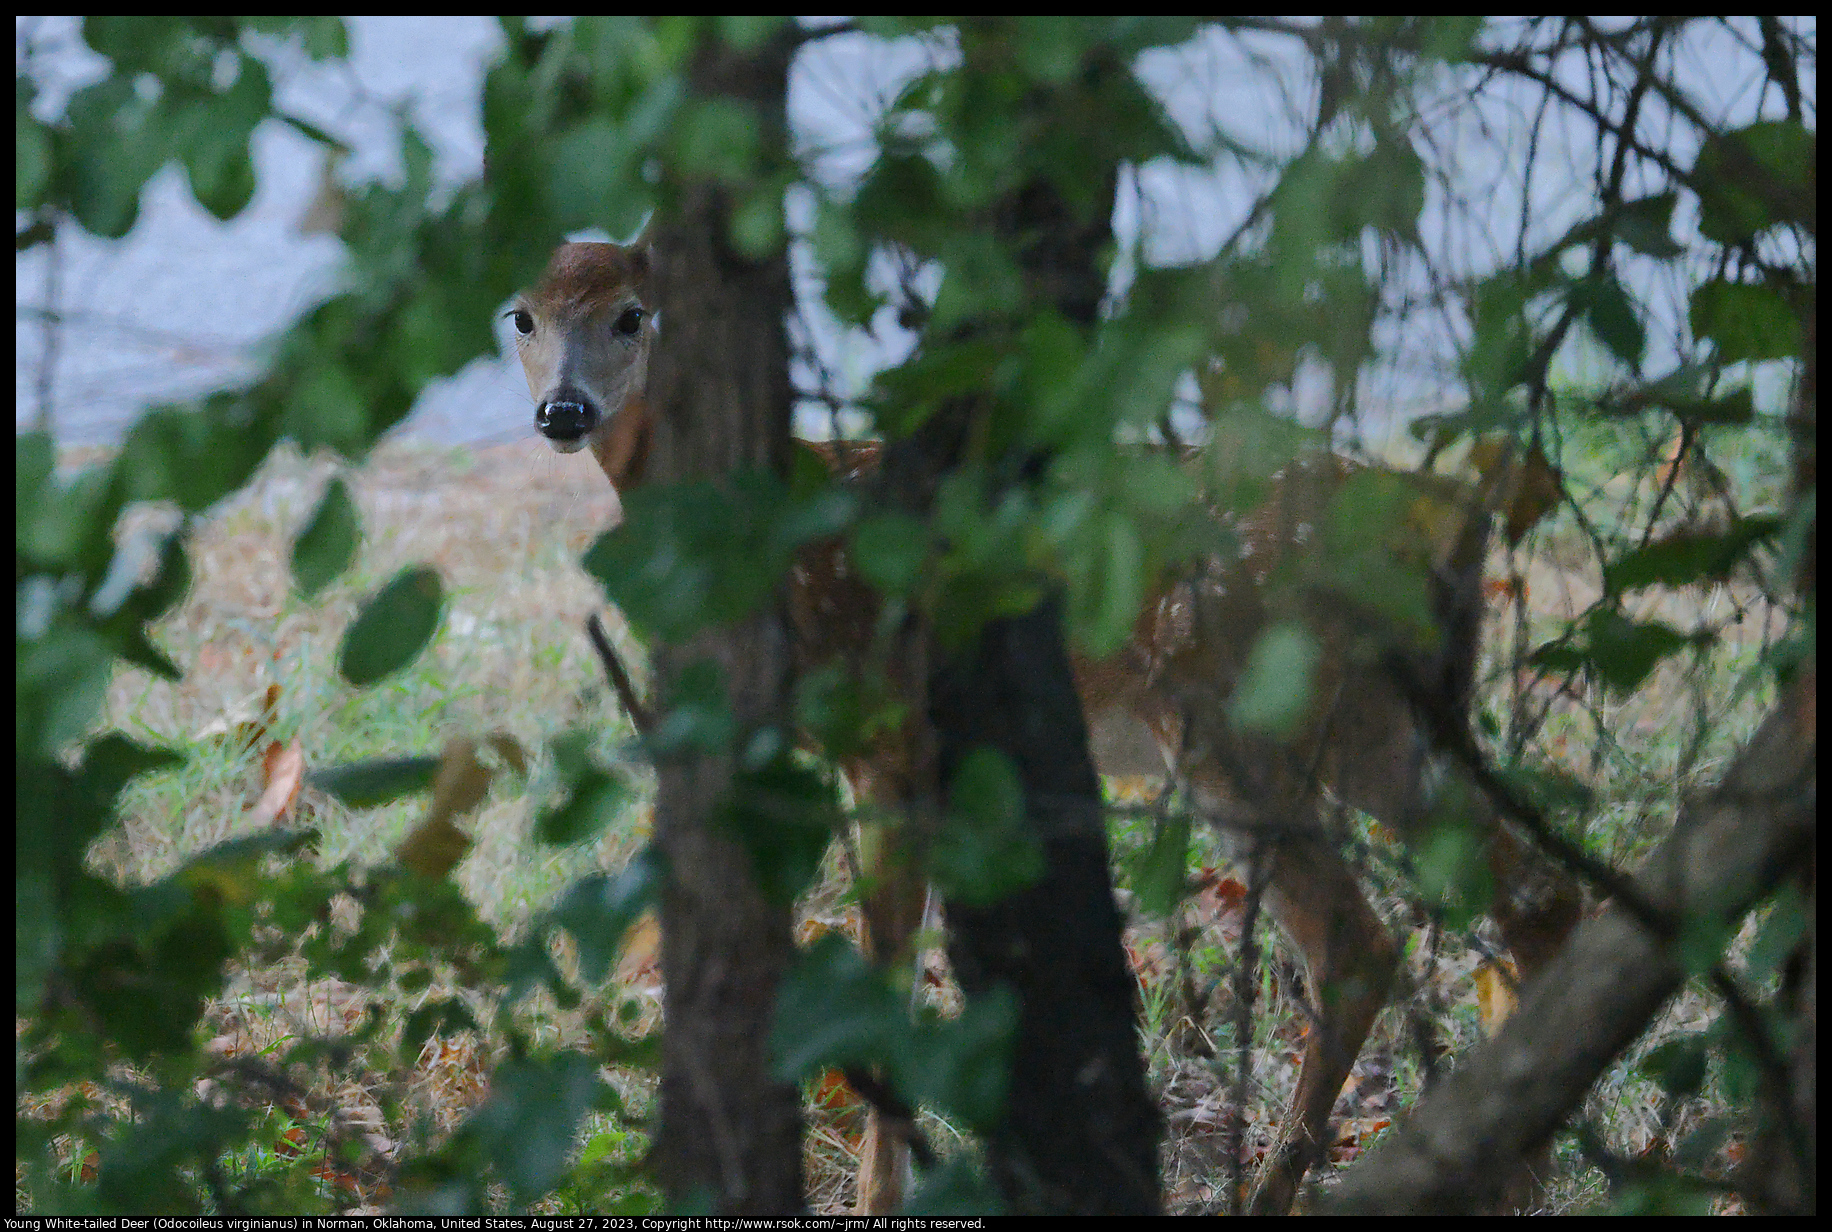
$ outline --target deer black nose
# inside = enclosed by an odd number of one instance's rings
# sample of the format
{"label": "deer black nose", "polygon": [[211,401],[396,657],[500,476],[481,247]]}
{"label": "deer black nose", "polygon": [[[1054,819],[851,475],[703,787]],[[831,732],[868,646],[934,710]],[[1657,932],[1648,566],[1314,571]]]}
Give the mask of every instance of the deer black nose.
{"label": "deer black nose", "polygon": [[600,422],[600,413],[590,400],[580,395],[567,394],[555,399],[542,402],[535,413],[536,428],[549,439],[564,442],[577,441],[594,430]]}

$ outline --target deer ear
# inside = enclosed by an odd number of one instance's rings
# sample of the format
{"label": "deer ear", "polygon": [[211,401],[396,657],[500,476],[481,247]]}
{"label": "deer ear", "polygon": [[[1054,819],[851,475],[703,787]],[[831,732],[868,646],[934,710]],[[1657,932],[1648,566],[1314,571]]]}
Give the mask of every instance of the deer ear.
{"label": "deer ear", "polygon": [[637,235],[625,247],[632,264],[633,271],[639,281],[645,279],[651,275],[654,241],[659,227],[656,213],[651,211]]}

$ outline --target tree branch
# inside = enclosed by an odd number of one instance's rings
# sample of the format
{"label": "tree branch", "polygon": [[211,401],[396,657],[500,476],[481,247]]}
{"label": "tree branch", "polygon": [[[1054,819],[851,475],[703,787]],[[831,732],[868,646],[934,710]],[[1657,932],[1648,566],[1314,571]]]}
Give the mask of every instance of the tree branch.
{"label": "tree branch", "polygon": [[[1498,1036],[1475,1049],[1394,1137],[1348,1173],[1327,1204],[1342,1213],[1448,1213],[1475,1210],[1496,1198],[1495,1188],[1517,1164],[1548,1139],[1613,1059],[1628,1046],[1697,964],[1682,953],[1682,939],[1662,937],[1617,905],[1581,927],[1559,957],[1526,992],[1519,1010]],[[1787,688],[1780,702],[1721,782],[1703,801],[1683,809],[1673,836],[1652,855],[1634,880],[1639,891],[1663,916],[1692,923],[1686,933],[1726,937],[1746,912],[1800,866],[1814,847],[1816,666],[1809,662]]]}

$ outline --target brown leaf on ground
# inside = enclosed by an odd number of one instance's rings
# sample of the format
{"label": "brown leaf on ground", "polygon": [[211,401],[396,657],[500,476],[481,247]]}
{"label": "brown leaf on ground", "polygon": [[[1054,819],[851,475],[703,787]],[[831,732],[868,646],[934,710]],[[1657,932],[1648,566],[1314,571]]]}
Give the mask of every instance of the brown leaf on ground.
{"label": "brown leaf on ground", "polygon": [[1517,1004],[1518,971],[1511,957],[1504,956],[1494,959],[1485,959],[1474,971],[1480,1024],[1485,1036],[1493,1036],[1514,1012]]}
{"label": "brown leaf on ground", "polygon": [[661,934],[658,920],[652,911],[646,913],[633,924],[628,931],[615,977],[619,984],[642,990],[657,988],[661,982],[660,957]]}
{"label": "brown leaf on ground", "polygon": [[283,746],[277,741],[271,743],[263,757],[263,793],[251,808],[251,820],[258,826],[270,825],[290,815],[298,798],[305,772],[305,761],[300,741],[296,738]]}
{"label": "brown leaf on ground", "polygon": [[473,839],[458,828],[453,819],[475,808],[488,794],[492,773],[477,757],[474,743],[457,737],[448,742],[436,774],[426,816],[395,851],[401,865],[429,878],[445,877],[469,853]]}

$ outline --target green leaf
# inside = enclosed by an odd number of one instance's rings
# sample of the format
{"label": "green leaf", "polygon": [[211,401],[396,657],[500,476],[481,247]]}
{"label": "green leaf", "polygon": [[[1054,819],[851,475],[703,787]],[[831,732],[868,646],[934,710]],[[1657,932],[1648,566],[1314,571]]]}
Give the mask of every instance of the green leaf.
{"label": "green leaf", "polygon": [[88,732],[98,715],[113,673],[113,656],[107,643],[91,629],[54,627],[41,638],[24,646],[16,662],[17,719],[22,746],[49,758]]}
{"label": "green leaf", "polygon": [[43,200],[50,183],[54,153],[52,137],[48,129],[34,118],[29,111],[29,100],[23,97],[26,79],[22,74],[20,81],[21,94],[16,107],[16,210],[27,211],[36,209]]}
{"label": "green leaf", "polygon": [[146,413],[131,427],[115,465],[132,500],[173,500],[187,513],[201,512],[243,485],[262,461],[275,438],[271,428],[244,394],[221,393],[208,396],[200,407],[160,406]]}
{"label": "green leaf", "polygon": [[1684,248],[1670,237],[1671,217],[1678,196],[1673,191],[1621,203],[1616,217],[1613,230],[1615,238],[1638,253],[1663,260],[1683,255]]}
{"label": "green leaf", "polygon": [[1598,410],[1608,413],[1637,415],[1650,406],[1666,407],[1683,420],[1697,424],[1745,425],[1752,421],[1755,412],[1752,390],[1747,384],[1707,394],[1713,383],[1710,370],[1702,365],[1683,364],[1676,370],[1613,402],[1599,402]]}
{"label": "green leaf", "polygon": [[946,400],[982,390],[1004,356],[1004,345],[993,339],[968,338],[921,347],[903,364],[878,374],[872,408],[878,430],[890,437],[903,437],[914,431]]}
{"label": "green leaf", "polygon": [[303,49],[310,58],[316,61],[348,58],[349,44],[346,25],[341,17],[319,15],[289,19],[292,23],[303,31]]}
{"label": "green leaf", "polygon": [[1009,1056],[1019,1014],[1019,1003],[1008,987],[1001,985],[971,998],[955,1021],[925,1022],[913,1035],[913,1049],[901,1066],[902,1085],[919,1105],[929,1106],[985,1135],[997,1126],[1004,1111],[1010,1075]]}
{"label": "green leaf", "polygon": [[1002,987],[972,998],[956,1021],[911,1023],[906,994],[894,989],[886,975],[869,967],[853,947],[831,933],[794,959],[779,988],[770,1040],[775,1074],[786,1081],[804,1081],[830,1066],[885,1064],[894,1090],[912,1103],[933,1107],[983,1133],[996,1123],[1004,1107],[1009,1071],[1008,1058],[1017,1015],[1017,999]]}
{"label": "green leaf", "polygon": [[1419,34],[1418,43],[1421,56],[1454,64],[1464,62],[1479,51],[1478,38],[1486,26],[1486,19],[1479,15],[1429,15],[1416,18],[1413,23]]}
{"label": "green leaf", "polygon": [[1301,623],[1281,622],[1263,630],[1252,645],[1240,681],[1228,702],[1230,721],[1242,730],[1280,737],[1292,732],[1309,707],[1314,673],[1320,654],[1315,638]]}
{"label": "green leaf", "polygon": [[1768,120],[1705,141],[1687,184],[1699,195],[1701,207],[1700,230],[1709,240],[1726,245],[1744,244],[1772,225],[1792,223],[1813,227],[1815,207],[1816,134],[1794,120]]}
{"label": "green leaf", "polygon": [[544,176],[558,222],[578,226],[603,226],[621,236],[640,223],[642,205],[649,191],[640,174],[644,151],[626,127],[607,117],[596,116],[553,138],[551,168]]}
{"label": "green leaf", "polygon": [[1027,76],[1036,81],[1050,85],[1062,85],[1069,81],[1080,66],[1086,53],[1095,44],[1084,22],[1059,16],[1039,15],[1015,17],[1012,49],[1017,66]]}
{"label": "green leaf", "polygon": [[566,846],[592,839],[612,822],[633,797],[633,792],[621,776],[590,767],[573,777],[569,791],[557,806],[542,811],[537,820],[535,831],[538,841],[550,846]]}
{"label": "green leaf", "polygon": [[150,624],[164,615],[190,591],[191,577],[183,533],[176,532],[166,537],[159,551],[159,561],[156,574],[147,584],[136,589],[122,609],[143,625]]}
{"label": "green leaf", "polygon": [[1362,191],[1367,194],[1363,207],[1367,223],[1389,234],[1418,245],[1418,220],[1425,206],[1425,166],[1409,140],[1397,138],[1380,142],[1366,163]]}
{"label": "green leaf", "polygon": [[594,1105],[602,1085],[594,1058],[576,1053],[563,1053],[551,1058],[511,1057],[498,1066],[491,1080],[491,1095],[459,1131],[476,1137],[517,1205],[529,1203],[551,1190],[566,1173],[578,1123]]}
{"label": "green leaf", "polygon": [[310,358],[296,384],[290,390],[284,413],[284,428],[306,453],[325,444],[347,457],[360,455],[372,425],[371,409],[344,357],[321,350]]}
{"label": "green leaf", "polygon": [[175,767],[184,764],[184,756],[170,749],[143,746],[116,731],[88,744],[83,753],[81,774],[86,784],[102,799],[112,801],[131,780],[141,775]]}
{"label": "green leaf", "polygon": [[1775,516],[1746,518],[1726,532],[1679,531],[1634,550],[1604,567],[1604,587],[1607,594],[1618,594],[1649,585],[1683,586],[1705,581],[1725,581],[1736,566],[1759,544],[1771,539],[1782,531],[1786,520]]}
{"label": "green leaf", "polygon": [[351,564],[361,539],[361,530],[358,512],[342,478],[332,478],[313,515],[294,543],[292,555],[292,570],[296,586],[305,598],[312,599]]}
{"label": "green leaf", "polygon": [[593,874],[576,881],[546,918],[547,922],[567,930],[574,939],[582,979],[589,984],[598,985],[612,972],[628,931],[646,911],[657,904],[662,879],[659,854],[651,847],[638,854],[618,875]]}
{"label": "green leaf", "polygon": [[623,523],[602,536],[585,555],[584,567],[604,584],[607,593],[632,623],[653,637],[675,642],[722,617],[735,618],[770,595],[773,584],[753,554],[729,571],[720,568],[729,559],[732,543],[748,529],[739,519],[728,494],[708,482],[670,487],[644,486],[625,498]]}
{"label": "green leaf", "polygon": [[1580,311],[1592,331],[1611,353],[1631,370],[1638,372],[1646,349],[1646,332],[1633,301],[1617,279],[1611,274],[1601,273],[1573,284],[1569,292],[1571,303]]}
{"label": "green leaf", "polygon": [[724,486],[703,482],[643,486],[625,498],[623,524],[598,539],[583,561],[634,625],[663,640],[679,641],[700,628],[737,621],[773,598],[796,550],[806,543],[837,533],[851,517],[855,502],[850,494],[826,487],[798,500],[773,473],[754,471],[733,475]]}
{"label": "green leaf", "polygon": [[[630,798],[630,789],[618,772],[606,772],[592,756],[592,732],[575,727],[554,736],[549,748],[553,754],[553,771],[565,792],[552,808],[542,808],[535,824],[535,837],[558,848],[591,838],[613,820]],[[696,673],[703,664],[693,664],[688,673]]]}
{"label": "green leaf", "polygon": [[784,185],[772,176],[764,180],[745,195],[732,213],[730,224],[731,242],[737,252],[753,261],[763,261],[780,252],[786,238],[783,193]]}
{"label": "green leaf", "polygon": [[151,1088],[137,1093],[134,1118],[121,1128],[119,1135],[98,1142],[96,1194],[106,1205],[101,1209],[128,1211],[140,1216],[194,1216],[197,1210],[192,1174],[198,1162],[217,1160],[230,1144],[246,1134],[252,1117],[240,1108],[216,1108],[170,1090]]}
{"label": "green leaf", "polygon": [[950,785],[951,808],[930,850],[931,873],[947,899],[975,905],[989,904],[1034,884],[1044,874],[1044,850],[1025,817],[1023,787],[1010,760],[992,748],[978,747],[966,754]]}
{"label": "green leaf", "polygon": [[251,201],[255,187],[255,174],[247,143],[247,132],[215,130],[210,140],[194,140],[184,152],[183,160],[193,194],[199,203],[219,220],[226,221],[241,213]]}
{"label": "green leaf", "polygon": [[977,317],[1009,313],[1019,305],[1023,292],[1023,282],[1013,257],[991,232],[971,232],[952,236],[944,242],[940,256],[944,265],[943,281],[933,304],[929,327],[938,333],[948,333],[951,327]]}
{"label": "green leaf", "polygon": [[1813,906],[1796,884],[1788,882],[1777,892],[1757,935],[1748,952],[1747,967],[1750,980],[1766,981],[1780,976],[1787,964],[1795,959],[1801,942],[1814,921]]}
{"label": "green leaf", "polygon": [[863,518],[854,527],[850,536],[850,561],[869,586],[884,596],[899,598],[907,597],[919,583],[923,567],[928,558],[929,537],[927,524],[902,511],[891,511]]}
{"label": "green leaf", "polygon": [[949,1157],[934,1170],[921,1175],[915,1190],[903,1208],[903,1215],[926,1217],[957,1217],[979,1219],[986,1216],[998,1216],[1006,1213],[1003,1195],[965,1151]]}
{"label": "green leaf", "polygon": [[883,302],[883,297],[871,291],[866,282],[868,247],[861,236],[853,212],[824,197],[820,202],[811,239],[816,266],[824,276],[824,298],[828,306],[842,322],[853,325],[867,326]]}
{"label": "green leaf", "polygon": [[717,818],[747,851],[757,883],[767,902],[791,904],[814,877],[842,819],[834,783],[826,776],[796,761],[776,732],[760,732],[743,761],[751,763],[733,774],[727,799],[718,807]]}
{"label": "green leaf", "polygon": [[147,131],[151,105],[136,96],[133,82],[124,75],[114,75],[74,93],[65,111],[67,127],[61,131],[57,144],[69,147],[58,152],[56,189],[62,190],[78,223],[93,234],[107,238],[123,238],[137,219],[140,189],[169,156],[169,147]]}
{"label": "green leaf", "polygon": [[1108,518],[1101,557],[1101,571],[1090,623],[1087,627],[1086,645],[1092,654],[1101,657],[1118,650],[1130,638],[1144,595],[1144,547],[1130,519],[1116,512]]}
{"label": "green leaf", "polygon": [[1555,766],[1542,768],[1519,765],[1498,767],[1496,773],[1519,796],[1530,802],[1538,811],[1548,816],[1585,817],[1595,806],[1595,793],[1592,788],[1570,772]]}
{"label": "green leaf", "polygon": [[1508,270],[1479,283],[1473,295],[1473,338],[1461,365],[1471,387],[1472,400],[1479,405],[1504,402],[1506,394],[1524,378],[1533,349],[1534,335],[1525,310],[1537,289],[1529,278]]}
{"label": "green leaf", "polygon": [[1314,145],[1287,166],[1273,196],[1275,261],[1292,275],[1291,283],[1301,284],[1318,251],[1357,243],[1364,228],[1372,227],[1410,243],[1417,243],[1417,223],[1424,204],[1424,165],[1407,140],[1382,141],[1368,156],[1335,156]]}
{"label": "green leaf", "polygon": [[894,990],[885,975],[869,966],[854,947],[831,932],[793,959],[779,987],[771,1033],[772,1070],[779,1079],[797,1083],[811,1078],[827,1067],[881,1062],[907,1052],[912,1029],[906,998]]}
{"label": "green leaf", "polygon": [[714,18],[719,38],[736,51],[749,53],[755,51],[789,24],[790,19],[776,15],[725,15]]}
{"label": "green leaf", "polygon": [[349,763],[309,772],[306,780],[312,787],[333,796],[346,807],[356,809],[375,807],[431,787],[440,762],[438,757],[409,757]]}
{"label": "green leaf", "polygon": [[723,753],[737,736],[737,724],[732,712],[722,670],[711,659],[697,659],[681,669],[674,680],[667,707],[647,743],[652,756],[661,757],[690,750],[712,755]]}
{"label": "green leaf", "polygon": [[1593,611],[1578,628],[1571,643],[1545,646],[1533,654],[1532,663],[1568,673],[1588,669],[1608,688],[1619,693],[1633,692],[1652,672],[1662,659],[1690,645],[1690,639],[1671,627],[1660,622],[1636,623],[1607,608]]}
{"label": "green leaf", "polygon": [[135,614],[129,613],[130,621],[123,630],[117,633],[116,653],[127,662],[139,667],[166,681],[175,683],[183,679],[183,672],[162,650],[151,642],[142,623]]}
{"label": "green leaf", "polygon": [[944,221],[951,214],[943,202],[941,177],[927,157],[887,149],[868,172],[855,198],[852,215],[869,229],[879,232],[887,239],[905,244],[923,255],[936,255],[947,238]]}
{"label": "green leaf", "polygon": [[1467,810],[1458,810],[1457,815],[1450,817],[1434,816],[1438,823],[1412,845],[1421,891],[1428,900],[1440,904],[1451,912],[1452,927],[1463,927],[1492,896],[1492,879],[1484,854],[1484,839],[1467,824]]}
{"label": "green leaf", "polygon": [[683,108],[671,131],[671,152],[674,169],[683,176],[710,179],[734,185],[748,181],[756,174],[761,156],[763,126],[756,108],[735,98],[721,95],[690,100]]}
{"label": "green leaf", "polygon": [[410,664],[437,632],[443,603],[442,584],[437,570],[427,566],[405,568],[365,606],[343,636],[339,659],[339,672],[348,683],[363,688]]}
{"label": "green leaf", "polygon": [[[463,1001],[449,997],[430,1000],[409,1013],[402,1026],[401,1037],[396,1049],[397,1056],[408,1066],[415,1064],[426,1044],[435,1037],[470,1030],[482,1030],[481,1026]],[[406,987],[407,981],[403,980],[403,991],[409,991]]]}
{"label": "green leaf", "polygon": [[1152,841],[1132,859],[1129,868],[1130,881],[1140,910],[1145,915],[1162,918],[1173,912],[1186,893],[1190,820],[1187,814],[1176,813],[1155,827]]}
{"label": "green leaf", "polygon": [[118,466],[98,465],[78,473],[66,484],[50,483],[41,488],[41,503],[27,513],[18,530],[17,550],[35,566],[82,576],[86,589],[98,584],[116,553],[112,532],[129,496]]}
{"label": "green leaf", "polygon": [[53,439],[48,432],[32,431],[16,434],[16,520],[24,522],[28,512],[40,506],[44,491],[52,485],[55,471],[56,449]]}
{"label": "green leaf", "polygon": [[1707,1073],[1709,1054],[1706,1037],[1696,1034],[1667,1041],[1653,1048],[1642,1060],[1639,1067],[1644,1075],[1657,1082],[1670,1097],[1683,1098],[1696,1094],[1702,1086]]}
{"label": "green leaf", "polygon": [[1694,290],[1690,298],[1689,321],[1694,337],[1716,343],[1718,360],[1725,364],[1786,358],[1800,355],[1803,342],[1803,323],[1780,290],[1770,285],[1731,282],[1720,278],[1704,283]]}

